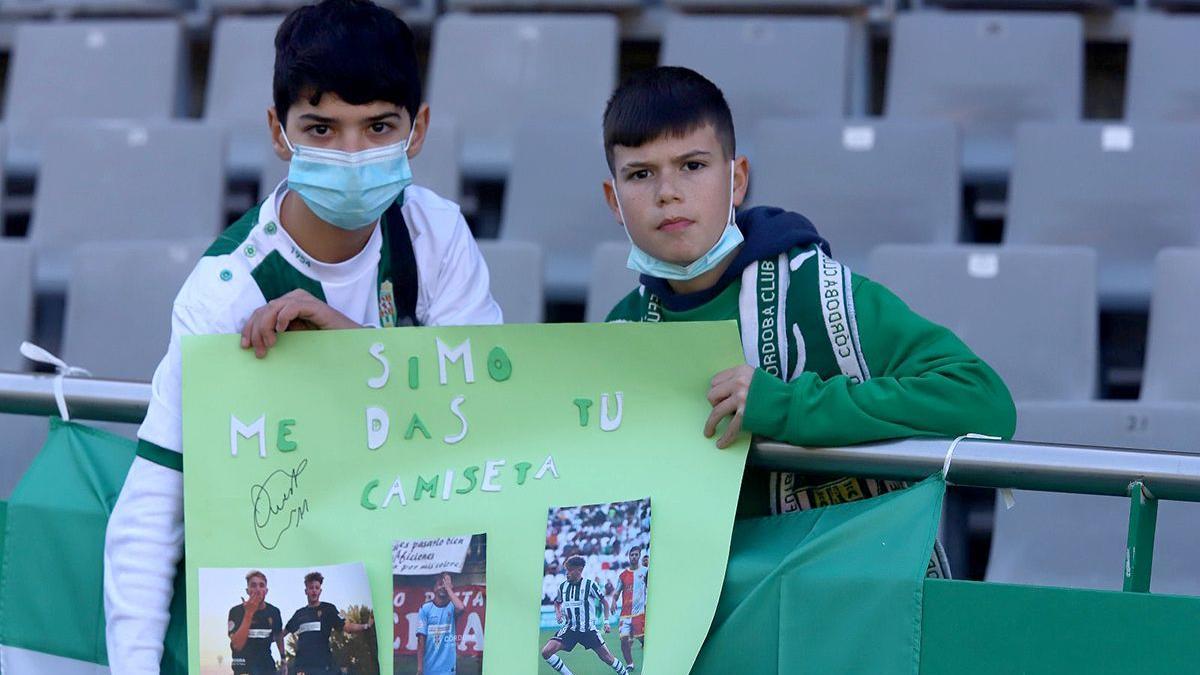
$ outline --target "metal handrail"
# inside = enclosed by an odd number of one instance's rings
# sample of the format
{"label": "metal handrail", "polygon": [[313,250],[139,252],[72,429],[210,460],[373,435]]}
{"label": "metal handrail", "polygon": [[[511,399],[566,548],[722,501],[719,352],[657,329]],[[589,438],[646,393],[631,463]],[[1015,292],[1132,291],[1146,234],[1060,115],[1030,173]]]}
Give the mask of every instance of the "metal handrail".
{"label": "metal handrail", "polygon": [[[1140,480],[1155,498],[1200,502],[1200,454],[1009,441],[965,439],[956,447],[949,475],[950,482],[963,485],[1105,495],[1128,496],[1130,483]],[[941,470],[950,443],[944,439],[910,439],[843,447],[816,448],[800,447],[756,438],[751,449],[750,462],[761,467],[814,473],[914,480]],[[73,418],[122,422],[140,422],[150,399],[150,384],[141,382],[70,377],[64,379],[64,395]],[[53,389],[54,375],[0,372],[0,412],[40,415],[58,414]]]}

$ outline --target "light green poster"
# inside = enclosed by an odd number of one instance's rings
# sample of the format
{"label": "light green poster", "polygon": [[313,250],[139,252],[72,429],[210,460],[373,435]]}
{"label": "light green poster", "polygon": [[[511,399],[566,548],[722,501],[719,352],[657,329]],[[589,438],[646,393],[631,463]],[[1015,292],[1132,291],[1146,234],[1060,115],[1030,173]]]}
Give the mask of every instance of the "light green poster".
{"label": "light green poster", "polygon": [[548,325],[399,329],[284,334],[264,361],[239,348],[237,335],[184,339],[185,518],[190,672],[229,673],[232,665],[285,657],[296,670],[370,673],[415,672],[419,660],[425,673],[551,674],[554,658],[577,675],[614,672],[607,660],[636,661],[636,673],[687,673],[708,630],[721,588],[748,439],[725,451],[701,433],[710,408],[705,397],[713,374],[743,362],[734,322],[671,324]]}

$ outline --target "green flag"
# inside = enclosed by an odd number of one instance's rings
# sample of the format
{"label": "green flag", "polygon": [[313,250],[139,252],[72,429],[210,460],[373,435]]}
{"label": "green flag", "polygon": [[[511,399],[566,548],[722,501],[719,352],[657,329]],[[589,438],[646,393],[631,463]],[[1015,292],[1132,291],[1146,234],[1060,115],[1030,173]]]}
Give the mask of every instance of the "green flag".
{"label": "green flag", "polygon": [[[135,454],[135,444],[130,440],[87,426],[51,417],[48,441],[18,484],[4,510],[0,588],[0,646],[6,675],[24,675],[28,673],[102,673],[107,662],[103,597],[103,559],[105,528]],[[183,574],[178,575],[162,673],[185,673]]]}
{"label": "green flag", "polygon": [[820,673],[895,675],[915,675],[919,670],[923,583],[938,526],[945,483],[938,474],[910,488],[871,499],[783,515],[741,520],[735,525],[725,583],[709,635],[692,671],[694,675],[742,672],[758,675]]}

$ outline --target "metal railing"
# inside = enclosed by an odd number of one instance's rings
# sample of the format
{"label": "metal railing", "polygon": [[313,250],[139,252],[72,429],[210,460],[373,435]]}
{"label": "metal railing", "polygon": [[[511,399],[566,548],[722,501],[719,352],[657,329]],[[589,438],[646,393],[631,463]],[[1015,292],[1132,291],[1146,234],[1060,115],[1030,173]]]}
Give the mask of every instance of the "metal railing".
{"label": "metal railing", "polygon": [[[956,448],[950,473],[952,483],[971,486],[1127,496],[1131,482],[1141,481],[1150,494],[1159,499],[1200,502],[1200,454],[1007,441],[963,439]],[[909,439],[843,447],[819,448],[798,447],[774,441],[755,439],[749,460],[760,467],[816,473],[910,480],[923,478],[941,469],[950,443],[943,439]],[[150,398],[150,384],[142,382],[70,377],[64,379],[64,393],[72,418],[122,422],[141,422]],[[0,372],[0,412],[39,415],[57,415],[52,375]]]}
{"label": "metal railing", "polygon": [[[962,439],[955,448],[948,477],[951,482],[961,485],[1131,497],[1124,589],[1146,592],[1149,588],[1158,499],[1200,502],[1200,454],[996,440]],[[815,448],[801,447],[756,438],[751,447],[750,462],[760,467],[819,474],[917,480],[942,470],[951,443],[945,439],[910,439],[842,447]],[[72,418],[122,422],[140,422],[151,398],[149,383],[69,377],[63,383],[64,397]],[[58,412],[54,391],[54,375],[0,372],[0,412],[51,416]]]}

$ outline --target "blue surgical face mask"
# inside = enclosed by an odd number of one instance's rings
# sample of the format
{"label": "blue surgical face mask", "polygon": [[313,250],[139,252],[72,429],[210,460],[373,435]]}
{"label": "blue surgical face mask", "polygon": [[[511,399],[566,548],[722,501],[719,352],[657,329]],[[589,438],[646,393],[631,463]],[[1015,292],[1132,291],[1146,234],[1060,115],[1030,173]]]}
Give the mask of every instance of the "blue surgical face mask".
{"label": "blue surgical face mask", "polygon": [[372,225],[413,180],[407,154],[415,125],[412,126],[407,140],[389,145],[355,152],[350,152],[299,145],[293,147],[285,132],[282,139],[292,153],[288,176],[288,187],[299,194],[306,204],[319,218],[341,229],[356,230]]}
{"label": "blue surgical face mask", "polygon": [[[681,265],[657,259],[638,247],[629,234],[627,225],[625,228],[631,244],[631,250],[627,262],[627,267],[632,270],[653,277],[674,280],[691,280],[713,269],[727,256],[743,242],[744,238],[735,221],[735,212],[733,202],[734,172],[734,161],[731,161],[729,209],[726,225],[720,237],[707,252],[688,265]],[[613,190],[623,227],[626,223],[616,187],[616,179],[614,175],[613,180]]]}

